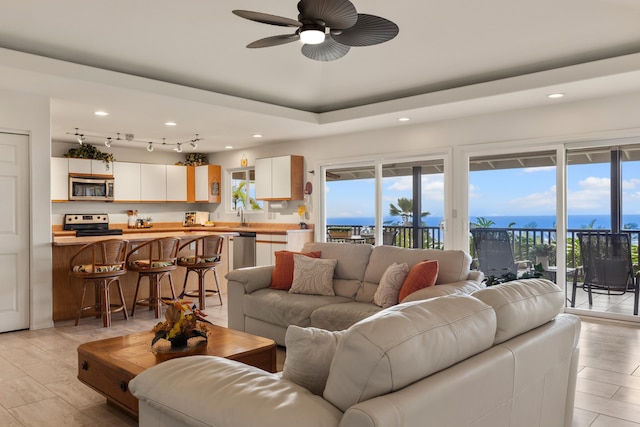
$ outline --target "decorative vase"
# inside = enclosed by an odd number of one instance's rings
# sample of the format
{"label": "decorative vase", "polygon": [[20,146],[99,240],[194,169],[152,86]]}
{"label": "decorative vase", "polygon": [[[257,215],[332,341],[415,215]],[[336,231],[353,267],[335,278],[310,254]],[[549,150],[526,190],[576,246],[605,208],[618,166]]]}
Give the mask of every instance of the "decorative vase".
{"label": "decorative vase", "polygon": [[548,270],[549,266],[549,260],[548,256],[536,256],[536,260],[539,265],[540,263],[543,269],[544,270]]}

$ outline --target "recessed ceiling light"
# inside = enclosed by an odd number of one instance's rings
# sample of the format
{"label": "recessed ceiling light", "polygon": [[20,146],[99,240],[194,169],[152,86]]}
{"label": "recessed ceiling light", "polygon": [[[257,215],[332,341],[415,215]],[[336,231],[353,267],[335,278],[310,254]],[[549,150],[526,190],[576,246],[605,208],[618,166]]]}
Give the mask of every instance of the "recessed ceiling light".
{"label": "recessed ceiling light", "polygon": [[548,97],[549,98],[553,99],[565,97],[563,93],[551,93],[553,94],[549,94]]}
{"label": "recessed ceiling light", "polygon": [[233,149],[233,146],[228,145],[223,148],[227,149]]}
{"label": "recessed ceiling light", "polygon": [[94,114],[98,116],[106,116],[110,114],[104,111],[95,111]]}
{"label": "recessed ceiling light", "polygon": [[257,134],[253,134],[252,137],[255,138],[262,138],[263,136],[262,134],[256,133]]}
{"label": "recessed ceiling light", "polygon": [[167,126],[176,126],[177,124],[177,123],[170,121],[163,123]]}
{"label": "recessed ceiling light", "polygon": [[397,119],[399,120],[397,121],[404,122],[410,121],[410,118],[406,117],[402,117]]}

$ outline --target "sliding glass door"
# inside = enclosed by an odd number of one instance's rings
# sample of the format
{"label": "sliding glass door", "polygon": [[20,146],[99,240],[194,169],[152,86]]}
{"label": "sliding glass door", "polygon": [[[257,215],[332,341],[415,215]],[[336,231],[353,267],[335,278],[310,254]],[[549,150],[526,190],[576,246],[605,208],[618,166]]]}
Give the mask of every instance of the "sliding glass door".
{"label": "sliding glass door", "polygon": [[326,240],[344,243],[367,243],[422,248],[427,247],[442,248],[444,244],[444,234],[441,228],[441,224],[444,217],[444,160],[440,158],[432,159],[390,162],[383,161],[347,166],[328,166],[323,168],[325,184],[324,198],[325,210]]}

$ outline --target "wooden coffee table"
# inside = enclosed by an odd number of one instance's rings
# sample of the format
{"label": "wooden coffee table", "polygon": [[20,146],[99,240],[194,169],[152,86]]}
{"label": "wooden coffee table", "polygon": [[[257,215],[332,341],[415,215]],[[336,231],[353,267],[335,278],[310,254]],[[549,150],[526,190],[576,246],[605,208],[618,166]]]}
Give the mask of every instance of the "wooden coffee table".
{"label": "wooden coffee table", "polygon": [[78,348],[78,379],[105,396],[108,403],[118,407],[136,419],[138,415],[138,400],[129,392],[128,385],[129,381],[143,371],[169,358],[182,357],[194,354],[216,356],[239,361],[272,372],[276,372],[276,345],[273,340],[214,325],[206,325],[209,333],[206,347],[203,345],[194,351],[163,354],[157,357],[150,349],[153,332],[144,332],[80,344]]}

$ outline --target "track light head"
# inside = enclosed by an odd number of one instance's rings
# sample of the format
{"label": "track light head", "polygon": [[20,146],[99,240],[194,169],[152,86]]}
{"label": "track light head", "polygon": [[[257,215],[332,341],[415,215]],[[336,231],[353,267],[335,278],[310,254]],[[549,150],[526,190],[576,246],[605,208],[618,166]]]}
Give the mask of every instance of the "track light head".
{"label": "track light head", "polygon": [[112,143],[111,137],[108,137],[106,141],[105,139],[105,143],[104,143],[106,147],[110,148],[111,146],[111,141]]}
{"label": "track light head", "polygon": [[174,151],[179,152],[177,153],[181,153],[183,150],[183,149],[181,145],[181,143],[177,143],[177,145],[174,149]]}
{"label": "track light head", "polygon": [[197,149],[197,143],[195,141],[193,141],[191,142],[190,143],[191,146],[194,150]]}
{"label": "track light head", "polygon": [[152,141],[151,143],[150,141],[147,147],[147,150],[148,152],[152,152],[154,148],[153,145]]}

